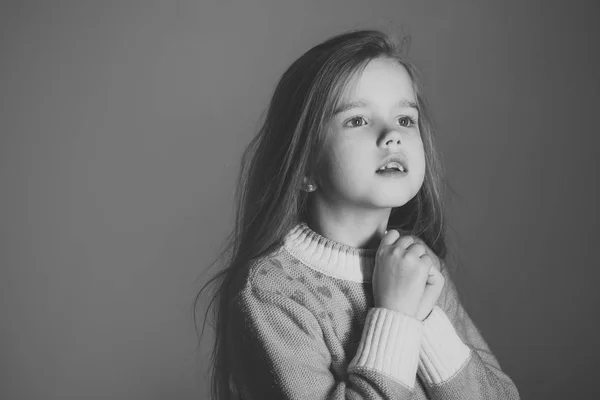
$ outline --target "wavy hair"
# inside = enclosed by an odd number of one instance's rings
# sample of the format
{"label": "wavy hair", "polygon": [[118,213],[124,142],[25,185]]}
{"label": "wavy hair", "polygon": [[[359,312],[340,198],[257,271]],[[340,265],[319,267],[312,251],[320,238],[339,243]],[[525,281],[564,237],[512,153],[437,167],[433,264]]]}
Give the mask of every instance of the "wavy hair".
{"label": "wavy hair", "polygon": [[326,139],[326,124],[331,117],[346,85],[375,58],[387,58],[395,60],[405,68],[411,78],[419,112],[419,126],[424,147],[426,166],[424,182],[416,196],[403,206],[392,209],[388,223],[388,229],[401,229],[419,237],[442,259],[446,257],[445,226],[443,215],[443,191],[441,161],[435,149],[429,110],[420,87],[417,69],[406,58],[406,39],[397,39],[378,30],[355,30],[332,37],[310,49],[295,61],[283,74],[275,89],[262,125],[243,153],[235,197],[236,206],[235,227],[227,239],[225,249],[210,266],[222,259],[224,268],[210,279],[201,289],[194,301],[194,320],[197,331],[196,309],[203,290],[213,284],[213,292],[203,323],[212,307],[214,324],[215,340],[211,358],[211,396],[220,400],[238,398],[238,389],[233,378],[233,355],[229,354],[225,338],[228,330],[229,304],[235,293],[234,278],[252,262],[281,246],[285,234],[297,223],[307,219],[307,193],[300,190],[303,176],[310,176],[323,156],[323,144]]}

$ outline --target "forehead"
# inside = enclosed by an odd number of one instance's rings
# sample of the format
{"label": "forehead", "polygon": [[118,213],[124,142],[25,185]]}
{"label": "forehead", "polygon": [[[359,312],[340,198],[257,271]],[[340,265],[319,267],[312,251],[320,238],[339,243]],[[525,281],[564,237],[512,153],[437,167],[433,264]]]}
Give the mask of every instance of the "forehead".
{"label": "forehead", "polygon": [[385,58],[378,58],[370,61],[365,67],[363,71],[355,75],[348,83],[342,94],[341,101],[347,101],[361,99],[367,100],[371,102],[383,101],[388,100],[396,102],[401,99],[403,99],[414,102],[415,100],[413,85],[412,81],[406,69],[397,61]]}

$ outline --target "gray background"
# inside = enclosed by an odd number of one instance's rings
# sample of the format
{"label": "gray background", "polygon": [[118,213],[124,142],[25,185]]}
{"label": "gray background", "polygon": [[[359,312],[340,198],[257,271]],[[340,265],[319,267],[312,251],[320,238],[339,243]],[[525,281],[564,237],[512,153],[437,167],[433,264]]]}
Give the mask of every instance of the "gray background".
{"label": "gray background", "polygon": [[256,130],[258,120],[282,71],[302,52],[331,35],[353,28],[399,26],[412,36],[412,58],[423,71],[449,181],[456,194],[449,208],[453,251],[463,265],[456,279],[465,305],[507,373],[514,379],[524,399],[563,399],[598,390],[598,260],[598,109],[600,103],[597,13],[588,2],[452,1],[212,1],[190,2],[63,2],[2,2],[0,10],[0,294],[0,399],[207,399],[207,353],[213,337],[208,333],[197,353],[190,306],[196,292],[209,275],[202,272],[215,257],[232,224],[234,181],[243,149]]}

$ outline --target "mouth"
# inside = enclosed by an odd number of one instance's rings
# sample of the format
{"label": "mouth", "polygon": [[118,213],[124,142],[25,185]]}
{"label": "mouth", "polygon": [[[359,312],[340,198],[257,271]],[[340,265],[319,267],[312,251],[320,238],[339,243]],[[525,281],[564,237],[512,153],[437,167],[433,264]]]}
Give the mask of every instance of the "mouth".
{"label": "mouth", "polygon": [[382,175],[406,175],[408,172],[407,164],[405,158],[398,155],[387,157],[384,161],[375,172]]}
{"label": "mouth", "polygon": [[407,170],[402,164],[395,162],[391,162],[381,167],[376,171],[377,173],[394,172],[407,172]]}
{"label": "mouth", "polygon": [[403,177],[408,175],[408,172],[394,169],[385,169],[387,170],[379,171],[381,170],[376,171],[376,175],[377,174],[383,177]]}

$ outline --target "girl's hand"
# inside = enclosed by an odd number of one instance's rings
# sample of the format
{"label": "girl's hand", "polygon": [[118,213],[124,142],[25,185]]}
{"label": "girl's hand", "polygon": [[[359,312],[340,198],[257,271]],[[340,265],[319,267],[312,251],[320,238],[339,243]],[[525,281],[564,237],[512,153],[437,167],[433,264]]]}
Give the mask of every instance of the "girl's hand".
{"label": "girl's hand", "polygon": [[432,251],[422,239],[418,237],[414,237],[416,241],[424,246],[428,255],[430,256],[433,262],[433,265],[436,267],[438,271],[441,271],[441,263],[439,259],[436,254]]}
{"label": "girl's hand", "polygon": [[417,242],[421,243],[426,249],[427,253],[433,261],[433,266],[430,268],[426,285],[416,318],[422,321],[428,317],[436,303],[440,295],[445,284],[445,279],[440,271],[441,265],[440,261],[436,254],[419,238],[416,238]]}
{"label": "girl's hand", "polygon": [[428,317],[436,303],[441,293],[445,283],[445,279],[441,272],[434,266],[432,266],[429,271],[425,289],[416,317],[421,321],[425,320]]}
{"label": "girl's hand", "polygon": [[[427,246],[410,235],[401,237],[397,230],[390,230],[384,236],[377,251],[375,265],[372,282],[374,301],[375,306],[395,310],[416,318],[421,302],[424,297],[426,284],[428,280],[433,261],[427,252]],[[435,292],[430,291],[427,297],[429,303]]]}

